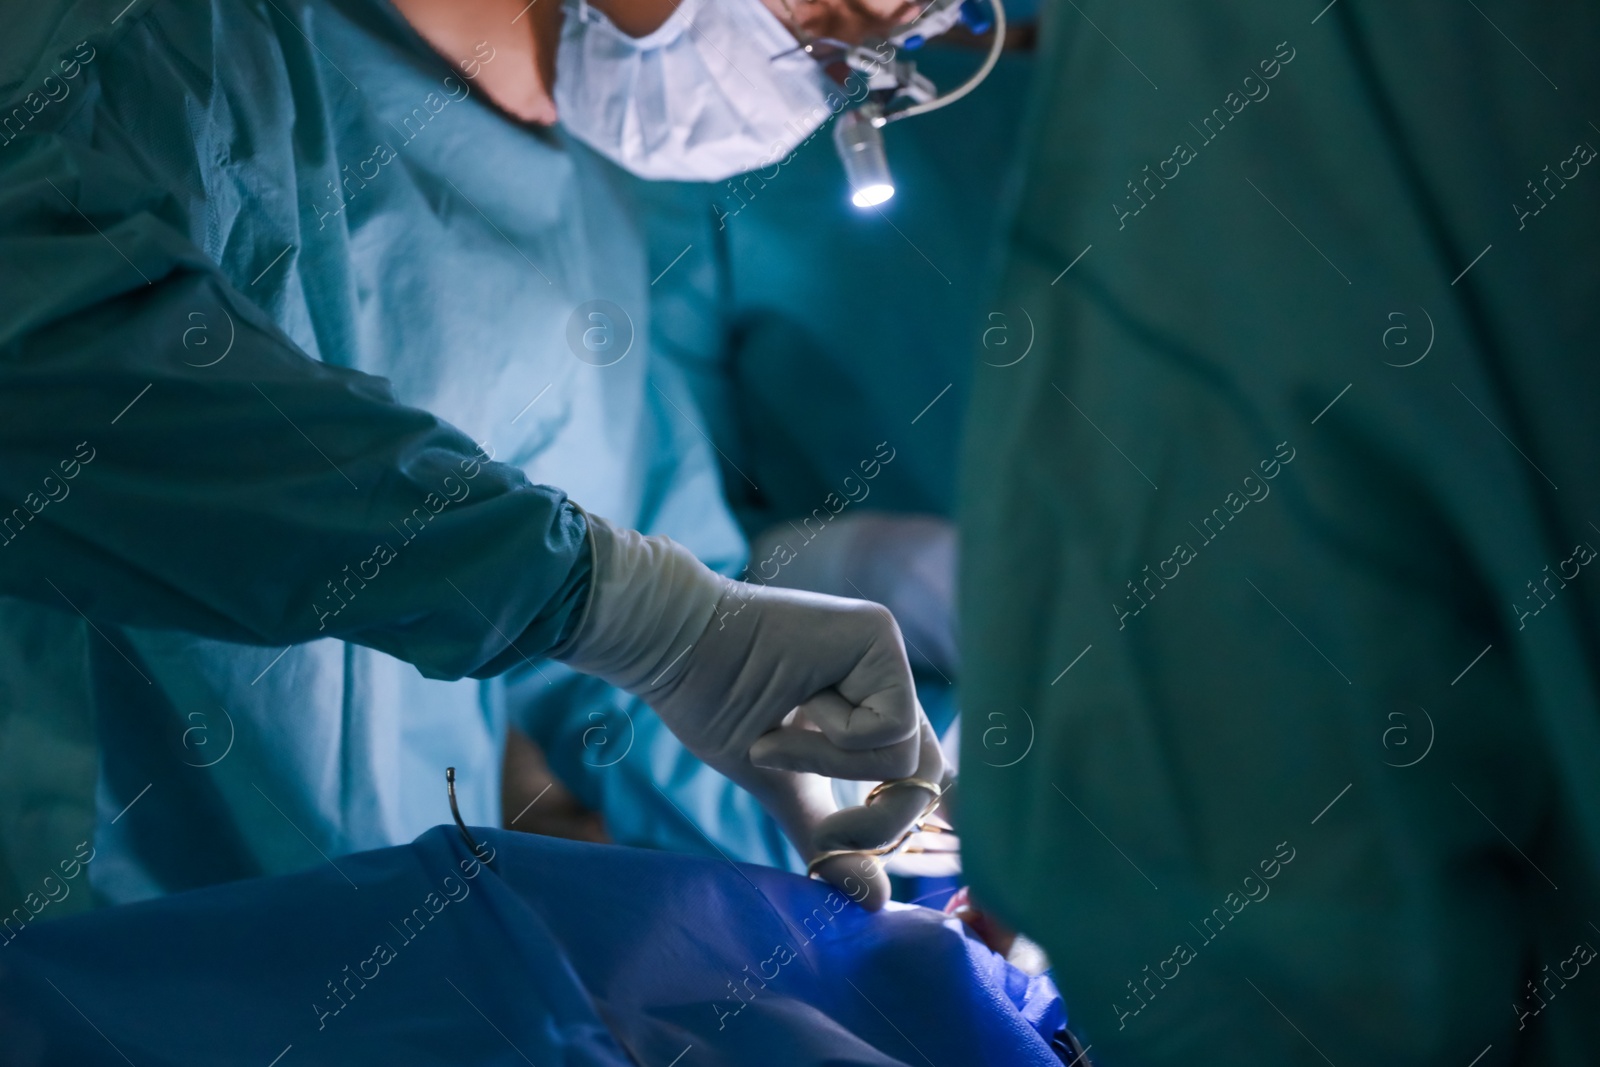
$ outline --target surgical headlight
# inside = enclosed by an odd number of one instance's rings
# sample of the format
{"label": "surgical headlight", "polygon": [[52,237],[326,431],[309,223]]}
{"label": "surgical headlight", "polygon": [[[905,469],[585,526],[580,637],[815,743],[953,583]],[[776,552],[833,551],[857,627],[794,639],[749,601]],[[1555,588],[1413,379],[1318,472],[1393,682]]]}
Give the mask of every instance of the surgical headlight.
{"label": "surgical headlight", "polygon": [[870,115],[857,108],[840,115],[834,127],[833,138],[850,186],[852,202],[858,207],[870,207],[885,202],[894,195],[894,185],[889,169],[881,127],[873,125]]}
{"label": "surgical headlight", "polygon": [[[932,0],[914,20],[892,30],[887,37],[852,46],[837,41],[817,40],[801,46],[821,63],[842,61],[852,69],[852,77],[866,80],[867,92],[861,105],[840,115],[834,127],[834,141],[850,187],[852,204],[863,209],[886,202],[896,192],[881,131],[888,123],[937,110],[962,98],[984,81],[995,66],[1004,47],[1006,23],[1003,0]],[[989,49],[978,71],[954,89],[941,95],[930,79],[916,71],[914,62],[900,58],[903,52],[915,51],[929,38],[950,29],[960,22],[973,34],[993,33]]]}

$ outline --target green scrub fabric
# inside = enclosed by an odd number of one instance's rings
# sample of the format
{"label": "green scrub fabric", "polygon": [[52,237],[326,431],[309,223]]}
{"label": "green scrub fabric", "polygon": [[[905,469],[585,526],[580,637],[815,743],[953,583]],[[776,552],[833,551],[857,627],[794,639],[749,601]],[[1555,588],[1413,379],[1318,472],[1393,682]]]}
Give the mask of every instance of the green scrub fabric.
{"label": "green scrub fabric", "polygon": [[[1007,53],[983,85],[957,105],[885,127],[885,142],[898,193],[878,208],[854,208],[829,125],[770,166],[715,184],[629,181],[641,208],[649,241],[656,345],[684,367],[719,448],[726,491],[748,534],[756,535],[774,523],[810,516],[831,493],[850,507],[953,516],[960,422],[972,372],[967,339],[992,323],[984,318],[991,240],[1005,169],[998,164],[1013,151],[1029,74],[1029,56]],[[942,89],[952,89],[977,68],[980,52],[934,44],[907,55]],[[893,452],[894,459],[870,479],[871,461]],[[1004,330],[990,335],[998,351]]]}
{"label": "green scrub fabric", "polygon": [[1600,700],[1600,600],[1596,334],[1600,265],[1599,10],[1590,4],[1157,2],[1049,4],[995,307],[1035,328],[1030,354],[1011,366],[977,365],[962,473],[964,728],[958,823],[976,898],[1046,946],[1077,1026],[1101,1064],[1591,1064],[1600,1041]]}
{"label": "green scrub fabric", "polygon": [[[579,718],[590,709],[538,661],[569,627],[588,590],[584,523],[560,490],[617,523],[674,536],[715,566],[735,568],[744,554],[689,392],[669,361],[651,357],[645,252],[610,166],[556,134],[519,126],[488,105],[471,80],[492,47],[453,70],[385,4],[358,0],[187,3],[41,3],[10,16],[0,56],[0,386],[0,501],[0,887],[5,905],[67,912],[89,902],[86,890],[55,902],[47,875],[86,856],[95,898],[115,903],[227,879],[295,870],[352,851],[400,843],[449,818],[442,771],[455,764],[465,818],[496,825],[508,687]],[[766,855],[772,835],[747,796],[726,804],[746,820],[725,826],[744,859]],[[722,796],[734,787],[700,767],[693,788]]]}

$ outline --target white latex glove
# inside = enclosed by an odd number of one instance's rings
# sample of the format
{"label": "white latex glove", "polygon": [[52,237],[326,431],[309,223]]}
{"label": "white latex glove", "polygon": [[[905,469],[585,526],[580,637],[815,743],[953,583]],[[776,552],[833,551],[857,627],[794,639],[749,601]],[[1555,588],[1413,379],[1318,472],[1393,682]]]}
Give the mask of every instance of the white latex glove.
{"label": "white latex glove", "polygon": [[[732,581],[709,570],[686,549],[664,537],[646,537],[587,515],[593,562],[590,599],[574,633],[553,657],[644,699],[694,755],[753,794],[772,813],[807,862],[827,850],[876,848],[899,839],[933,798],[921,788],[894,787],[867,807],[837,811],[826,776],[875,781],[916,775],[939,784],[945,771],[937,740],[917,701],[899,630],[884,608],[871,603]],[[820,864],[816,872],[871,909],[888,899],[888,882],[878,865],[843,854]]]}
{"label": "white latex glove", "polygon": [[958,541],[953,523],[935,516],[852,509],[818,530],[781,522],[764,531],[752,544],[752,571],[773,585],[870,600],[887,606],[900,626],[914,664],[933,670],[951,682],[957,677],[959,665],[955,629],[954,593]]}

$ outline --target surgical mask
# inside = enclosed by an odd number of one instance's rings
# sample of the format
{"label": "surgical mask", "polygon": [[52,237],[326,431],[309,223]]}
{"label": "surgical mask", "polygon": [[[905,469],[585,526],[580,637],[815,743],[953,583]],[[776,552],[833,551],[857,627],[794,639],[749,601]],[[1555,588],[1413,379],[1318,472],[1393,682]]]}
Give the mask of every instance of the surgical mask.
{"label": "surgical mask", "polygon": [[633,173],[649,179],[715,181],[771,164],[794,149],[832,114],[826,102],[826,75],[759,0],[684,0],[658,30],[639,39],[628,36],[584,0],[568,0],[558,54],[555,98],[561,123],[575,137]]}

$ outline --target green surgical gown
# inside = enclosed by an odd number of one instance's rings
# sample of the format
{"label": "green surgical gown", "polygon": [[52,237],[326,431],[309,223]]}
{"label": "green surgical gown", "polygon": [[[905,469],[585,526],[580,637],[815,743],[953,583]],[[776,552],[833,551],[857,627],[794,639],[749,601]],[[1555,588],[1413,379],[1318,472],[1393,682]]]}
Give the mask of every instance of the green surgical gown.
{"label": "green surgical gown", "polygon": [[[442,770],[456,764],[468,821],[498,823],[499,750],[511,704],[547,703],[578,722],[625,699],[539,661],[574,617],[588,586],[583,522],[562,492],[615,522],[676,537],[716,567],[735,568],[744,552],[689,393],[670,361],[651,357],[645,252],[610,166],[560,136],[511,122],[379,0],[175,2],[42,3],[8,16],[0,60],[0,505],[0,905],[42,915],[328,861],[346,852],[401,842],[448,818]],[[708,816],[691,841],[710,853],[707,831],[745,859],[786,858],[784,843],[750,798],[688,757],[646,708],[631,707],[646,738],[629,758],[663,766],[662,787],[694,791],[695,804],[638,787],[635,801]],[[94,850],[87,881],[59,901],[61,869],[83,841]]]}
{"label": "green surgical gown", "polygon": [[977,365],[962,470],[964,716],[959,826],[976,897],[1043,943],[1092,1059],[1108,1064],[1593,1064],[1600,1037],[1600,601],[1599,420],[1600,267],[1600,9],[1586,4],[1348,0],[1083,3],[1049,5],[995,308],[1033,325],[1031,352],[1012,366]]}

